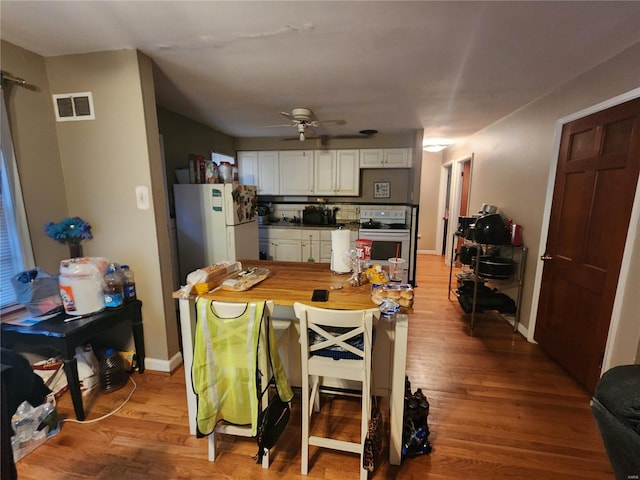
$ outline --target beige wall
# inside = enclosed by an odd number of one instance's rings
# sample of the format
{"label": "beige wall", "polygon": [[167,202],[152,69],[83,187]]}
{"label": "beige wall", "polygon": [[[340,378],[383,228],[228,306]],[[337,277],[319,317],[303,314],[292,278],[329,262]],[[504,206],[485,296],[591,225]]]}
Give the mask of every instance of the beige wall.
{"label": "beige wall", "polygon": [[[68,257],[68,249],[47,238],[42,229],[46,220],[58,221],[69,215],[78,215],[91,223],[94,239],[83,243],[85,256],[105,256],[119,263],[128,263],[135,272],[138,295],[143,302],[144,335],[149,368],[166,369],[172,359],[179,359],[179,344],[174,301],[166,298],[170,294],[163,279],[171,277],[168,249],[167,218],[164,177],[160,154],[151,65],[149,59],[133,50],[44,58],[2,41],[2,69],[35,85],[33,89],[13,87],[8,94],[8,106],[36,263],[52,273],[58,272],[60,260]],[[51,94],[81,92],[92,91],[96,120],[56,123]],[[152,203],[149,210],[138,210],[134,190],[137,185],[147,187]]]}
{"label": "beige wall", "polygon": [[[523,326],[528,327],[532,308],[534,281],[537,271],[541,266],[539,259],[544,212],[550,168],[555,154],[553,150],[555,130],[557,120],[629,91],[640,86],[640,43],[622,53],[500,121],[445,151],[445,162],[450,162],[474,155],[470,201],[470,211],[478,211],[483,203],[495,204],[506,217],[523,226],[523,240],[530,250],[527,265],[521,319]],[[636,346],[638,341],[637,315],[623,330],[634,335]],[[629,310],[625,305],[625,311],[636,312],[640,311],[636,294],[635,299],[627,298],[626,302],[632,302],[637,306]],[[631,269],[640,269],[637,255]]]}
{"label": "beige wall", "polygon": [[[140,63],[136,50],[121,51],[45,58],[51,92],[55,94],[92,91],[95,113],[95,121],[59,122],[56,126],[70,214],[79,216],[92,223],[94,239],[85,245],[85,256],[105,256],[119,263],[128,263],[135,272],[138,296],[143,302],[144,331],[147,357],[166,361],[178,352],[177,329],[175,307],[166,312],[162,299],[170,292],[164,291],[161,276],[160,254],[156,226],[156,216],[167,224],[164,198],[162,203],[145,210],[137,208],[135,191],[136,185],[147,188],[152,202],[154,193],[152,174],[162,169],[159,151],[157,124],[149,122],[149,105],[143,102],[142,82],[150,82],[150,65]],[[145,93],[153,92],[153,83],[145,86]],[[155,102],[152,111],[155,116]]]}
{"label": "beige wall", "polygon": [[1,41],[2,70],[27,80],[29,86],[18,86],[8,82],[4,91],[12,136],[21,182],[27,218],[36,264],[49,273],[54,274],[58,273],[60,259],[68,257],[69,251],[67,246],[49,239],[44,233],[44,224],[49,221],[57,222],[68,216],[68,211],[64,179],[55,127],[53,105],[45,66],[44,58],[7,42]]}
{"label": "beige wall", "polygon": [[442,216],[438,214],[439,201],[440,177],[442,174],[442,162],[443,152],[431,153],[420,150],[422,153],[422,169],[420,179],[419,203],[420,207],[419,214],[419,232],[420,237],[417,243],[418,250],[432,253],[441,254],[442,245],[436,245],[437,230],[442,222]]}

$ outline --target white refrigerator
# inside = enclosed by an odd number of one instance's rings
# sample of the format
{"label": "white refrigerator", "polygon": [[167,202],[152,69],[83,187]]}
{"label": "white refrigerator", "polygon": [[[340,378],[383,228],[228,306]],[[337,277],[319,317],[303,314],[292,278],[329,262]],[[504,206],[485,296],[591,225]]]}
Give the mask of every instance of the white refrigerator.
{"label": "white refrigerator", "polygon": [[174,193],[180,281],[183,285],[187,275],[194,270],[226,260],[259,259],[256,187],[234,183],[225,184],[174,184]]}

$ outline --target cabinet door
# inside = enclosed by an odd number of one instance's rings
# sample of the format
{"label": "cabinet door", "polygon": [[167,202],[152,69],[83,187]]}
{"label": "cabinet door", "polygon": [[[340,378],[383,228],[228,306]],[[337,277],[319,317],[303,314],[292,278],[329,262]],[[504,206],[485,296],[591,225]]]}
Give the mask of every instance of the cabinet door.
{"label": "cabinet door", "polygon": [[272,151],[262,151],[257,154],[258,170],[258,189],[257,193],[260,195],[276,195],[280,194],[279,169],[278,152]]}
{"label": "cabinet door", "polygon": [[384,149],[360,149],[360,168],[382,168],[384,165]]}
{"label": "cabinet door", "polygon": [[391,149],[384,149],[384,164],[385,168],[407,168],[411,166],[411,157],[410,153],[413,150],[409,148],[393,148]]}
{"label": "cabinet door", "polygon": [[274,258],[277,261],[293,261],[298,262],[302,261],[301,246],[301,240],[292,240],[278,239],[273,241],[273,245],[275,253]]}
{"label": "cabinet door", "polygon": [[318,261],[325,263],[330,263],[331,261],[332,245],[331,240],[327,241],[324,240],[320,242],[320,260]]}
{"label": "cabinet door", "polygon": [[336,195],[351,196],[355,196],[359,195],[359,179],[360,157],[359,150],[337,150],[335,174]]}
{"label": "cabinet door", "polygon": [[321,262],[320,245],[320,241],[301,240],[301,255],[302,261],[308,261],[312,258],[314,262]]}
{"label": "cabinet door", "polygon": [[329,150],[327,151],[315,151],[314,160],[314,193],[317,195],[336,195],[336,160],[337,156],[335,150]]}
{"label": "cabinet door", "polygon": [[306,195],[313,194],[313,151],[309,150],[304,150],[300,151],[283,151],[279,152],[280,180],[280,195]]}
{"label": "cabinet door", "polygon": [[239,183],[246,185],[258,185],[259,181],[258,174],[258,152],[254,151],[248,151],[244,152],[238,152],[238,165]]}

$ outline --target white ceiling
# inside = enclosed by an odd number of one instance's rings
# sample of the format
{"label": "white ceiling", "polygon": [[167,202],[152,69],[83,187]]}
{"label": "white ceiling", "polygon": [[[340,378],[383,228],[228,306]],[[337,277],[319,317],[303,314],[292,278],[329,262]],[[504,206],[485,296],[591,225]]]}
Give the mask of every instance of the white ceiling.
{"label": "white ceiling", "polygon": [[137,48],[152,58],[158,68],[155,78],[158,104],[236,137],[295,136],[295,128],[261,128],[287,120],[278,113],[296,107],[310,107],[319,119],[343,119],[347,124],[316,128],[317,134],[350,135],[364,129],[376,129],[385,134],[425,128],[425,136],[459,138],[474,133],[640,41],[640,2],[589,1],[547,2],[316,1],[279,2],[275,1],[0,1],[0,38],[46,57],[97,51]]}

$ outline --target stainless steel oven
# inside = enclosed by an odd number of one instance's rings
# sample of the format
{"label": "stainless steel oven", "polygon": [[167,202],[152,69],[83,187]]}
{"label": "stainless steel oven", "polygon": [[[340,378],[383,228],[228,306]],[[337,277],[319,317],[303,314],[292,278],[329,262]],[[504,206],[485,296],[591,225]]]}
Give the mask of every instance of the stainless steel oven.
{"label": "stainless steel oven", "polygon": [[410,244],[410,229],[406,224],[406,210],[361,210],[360,217],[361,224],[359,231],[359,238],[372,240],[371,251],[371,263],[376,263],[393,268],[388,259],[397,257],[406,261],[398,267],[401,271],[402,283],[408,283],[411,259]]}

